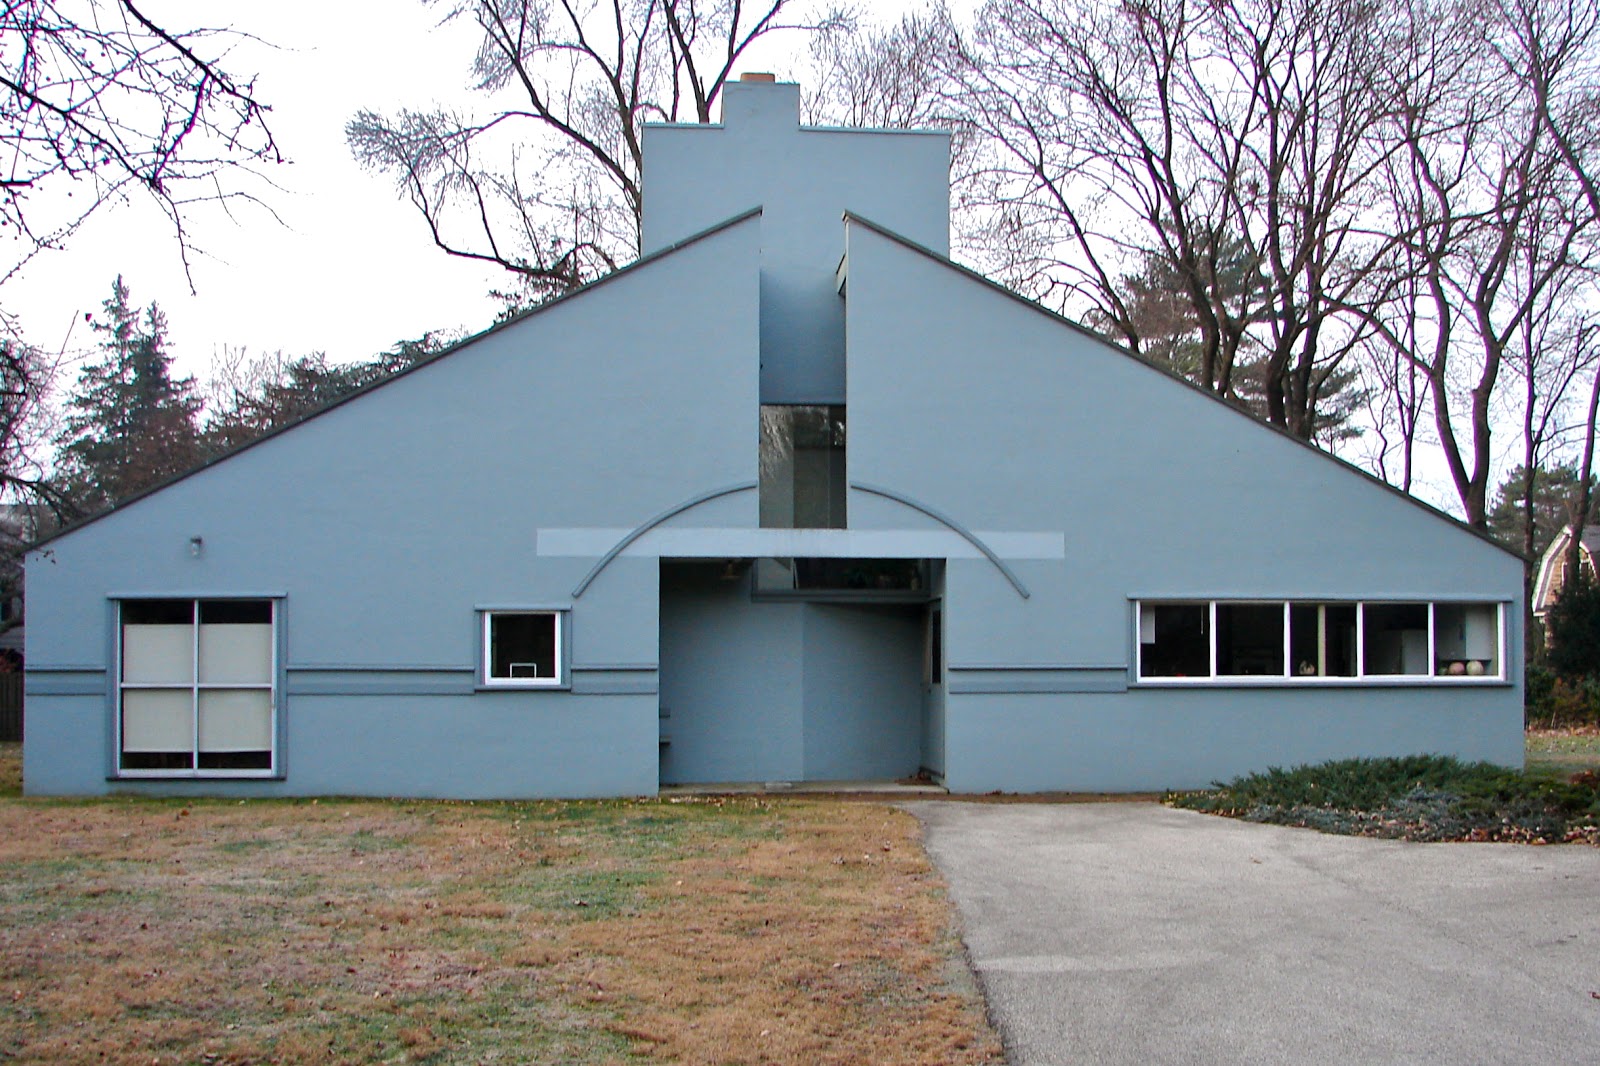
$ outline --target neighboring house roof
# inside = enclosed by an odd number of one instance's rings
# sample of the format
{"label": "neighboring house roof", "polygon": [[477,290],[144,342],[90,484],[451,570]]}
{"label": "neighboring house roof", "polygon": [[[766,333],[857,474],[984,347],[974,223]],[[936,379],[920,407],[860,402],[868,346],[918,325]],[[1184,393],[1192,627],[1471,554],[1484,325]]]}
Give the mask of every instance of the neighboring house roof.
{"label": "neighboring house roof", "polygon": [[[1532,601],[1532,613],[1537,617],[1542,617],[1565,583],[1564,560],[1571,538],[1571,526],[1562,529],[1555,537],[1540,559],[1538,571],[1535,580]],[[1586,565],[1591,574],[1595,573],[1595,555],[1600,549],[1600,526],[1586,524],[1580,540],[1580,565]]]}

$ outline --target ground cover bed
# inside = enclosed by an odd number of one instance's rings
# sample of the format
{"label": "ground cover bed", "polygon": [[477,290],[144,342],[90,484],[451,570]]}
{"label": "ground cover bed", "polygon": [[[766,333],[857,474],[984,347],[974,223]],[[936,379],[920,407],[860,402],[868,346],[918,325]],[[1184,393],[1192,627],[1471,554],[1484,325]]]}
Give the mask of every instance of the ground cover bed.
{"label": "ground cover bed", "polygon": [[569,803],[157,800],[40,801],[18,799],[15,745],[0,751],[0,1061],[23,1063],[605,1063],[655,1060],[691,1063],[999,1063],[1003,1056],[963,963],[941,883],[923,854],[913,818],[879,804],[755,798]]}
{"label": "ground cover bed", "polygon": [[1165,801],[1176,807],[1267,823],[1307,827],[1333,833],[1424,841],[1506,841],[1530,843],[1583,843],[1600,846],[1600,737],[1567,732],[1561,736],[1530,736],[1526,771],[1432,755],[1377,759],[1351,759],[1245,775],[1207,790],[1166,794]]}

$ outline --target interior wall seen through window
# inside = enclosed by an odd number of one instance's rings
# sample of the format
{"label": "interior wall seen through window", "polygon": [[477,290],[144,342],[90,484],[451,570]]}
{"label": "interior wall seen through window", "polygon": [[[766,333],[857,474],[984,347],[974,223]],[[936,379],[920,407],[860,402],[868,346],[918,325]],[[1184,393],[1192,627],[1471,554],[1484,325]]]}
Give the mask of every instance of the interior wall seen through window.
{"label": "interior wall seen through window", "polygon": [[846,528],[846,421],[844,405],[762,405],[760,412],[759,467],[759,515],[762,528]]}

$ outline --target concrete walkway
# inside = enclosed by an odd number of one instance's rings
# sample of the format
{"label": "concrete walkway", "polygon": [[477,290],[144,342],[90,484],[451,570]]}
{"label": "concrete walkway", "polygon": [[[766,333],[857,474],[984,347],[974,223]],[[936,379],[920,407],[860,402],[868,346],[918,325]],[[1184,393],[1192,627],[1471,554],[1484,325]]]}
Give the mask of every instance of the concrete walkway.
{"label": "concrete walkway", "polygon": [[969,949],[1013,1064],[1078,1063],[1600,1063],[1600,850],[1580,846],[1426,845],[1354,839],[1232,821],[1140,803],[1073,805],[938,802],[904,803],[925,824],[927,849],[950,883]]}

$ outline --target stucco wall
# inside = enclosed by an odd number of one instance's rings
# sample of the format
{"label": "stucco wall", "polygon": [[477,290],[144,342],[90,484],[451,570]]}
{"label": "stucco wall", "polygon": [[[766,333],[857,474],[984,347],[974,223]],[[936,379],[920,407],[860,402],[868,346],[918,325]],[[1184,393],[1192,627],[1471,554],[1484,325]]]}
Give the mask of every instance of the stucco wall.
{"label": "stucco wall", "polygon": [[722,124],[647,126],[644,132],[644,251],[654,251],[748,207],[763,206],[761,360],[764,403],[844,403],[843,311],[833,280],[843,252],[841,212],[851,209],[884,222],[920,242],[942,250],[948,249],[950,137],[947,133],[928,131],[852,131],[799,127],[799,85],[732,82],[724,88]]}
{"label": "stucco wall", "polygon": [[[29,735],[24,768],[29,792],[92,792],[107,788],[112,597],[267,595],[283,597],[286,710],[282,752],[290,774],[279,789],[295,792],[428,792],[458,781],[457,791],[507,795],[653,792],[656,785],[657,566],[653,560],[619,559],[575,602],[572,593],[595,559],[538,554],[540,527],[623,528],[708,488],[756,480],[758,216],[752,217],[462,346],[446,356],[54,541],[30,559]],[[574,692],[474,692],[480,650],[478,607],[542,606],[571,608],[570,657]],[[716,513],[729,523],[756,525],[753,493],[721,502]],[[338,702],[332,696],[357,690],[372,696]]]}
{"label": "stucco wall", "polygon": [[[685,228],[769,198],[775,205],[602,282],[53,542],[30,559],[28,792],[85,793],[107,790],[518,796],[652,793],[658,784],[658,702],[670,708],[667,780],[768,780],[895,775],[929,764],[957,791],[1190,787],[1252,768],[1346,755],[1440,751],[1516,764],[1521,759],[1521,562],[1440,516],[925,253],[838,214],[853,207],[943,248],[946,138],[799,130],[783,86],[730,91],[727,129],[655,129],[648,134],[646,246],[686,238]],[[281,602],[282,781],[111,782],[114,600],[135,596],[272,596]],[[1483,684],[1258,681],[1177,688],[1140,683],[1133,673],[1136,599],[1468,599],[1505,604],[1508,681]],[[848,480],[850,530],[762,531],[749,487],[674,516],[594,574],[598,559],[649,518],[706,492],[757,482],[757,412],[762,401],[848,402]],[[748,584],[716,577],[724,562],[766,554],[943,559],[944,690],[922,701],[920,610],[751,601]],[[479,610],[520,606],[569,611],[570,691],[481,691]],[[967,539],[996,548],[1007,574]],[[847,250],[843,297],[833,273]]]}
{"label": "stucco wall", "polygon": [[737,581],[723,580],[720,564],[664,563],[661,615],[661,701],[669,744],[662,752],[662,783],[825,781],[902,778],[917,772],[922,750],[921,607],[846,605],[752,599],[747,573]]}
{"label": "stucco wall", "polygon": [[[847,318],[850,480],[893,488],[979,530],[1063,531],[1064,559],[1012,559],[1009,564],[1032,595],[1024,600],[987,561],[951,560],[946,577],[947,783],[955,789],[1148,788],[1199,784],[1249,768],[1354,754],[1442,751],[1514,764],[1521,763],[1521,561],[1425,508],[958,270],[856,222],[849,225]],[[1133,601],[1140,598],[1295,599],[1471,599],[1507,604],[1509,683],[1470,686],[1282,685],[1267,689],[1223,684],[1180,691],[1137,685],[1132,675]],[[897,528],[916,518],[891,501],[857,490],[850,501],[853,528]]]}

